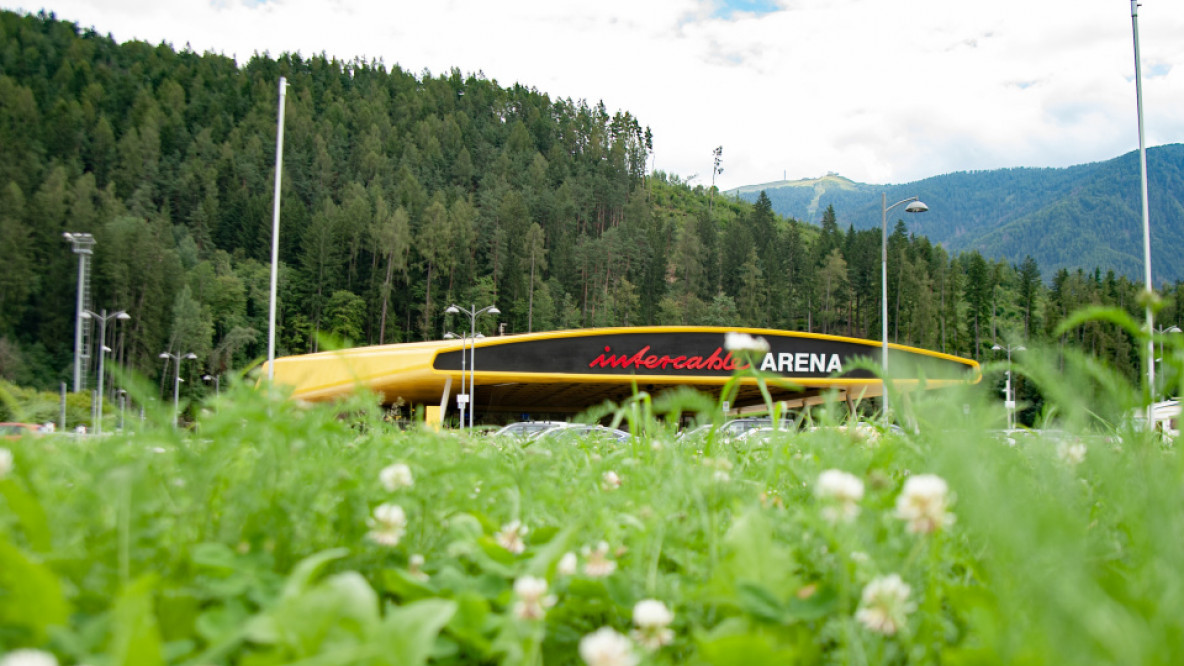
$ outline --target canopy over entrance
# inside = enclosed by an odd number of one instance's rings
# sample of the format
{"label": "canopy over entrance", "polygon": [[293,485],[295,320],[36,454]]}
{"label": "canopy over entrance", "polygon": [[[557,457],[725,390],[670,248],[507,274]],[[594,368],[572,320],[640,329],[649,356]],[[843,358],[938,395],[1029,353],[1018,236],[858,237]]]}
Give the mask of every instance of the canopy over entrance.
{"label": "canopy over entrance", "polygon": [[[462,362],[466,384],[474,365],[476,412],[578,412],[607,400],[620,401],[633,394],[634,386],[653,395],[671,387],[684,386],[717,395],[742,361],[723,347],[726,332],[741,332],[766,339],[771,350],[754,358],[755,367],[782,380],[769,384],[773,399],[797,406],[820,401],[821,393],[837,388],[842,398],[857,399],[882,395],[882,382],[858,362],[880,362],[881,342],[791,331],[713,327],[636,327],[554,331],[475,340],[448,340],[376,346],[278,358],[275,362],[275,382],[293,387],[294,398],[313,401],[335,399],[362,387],[381,393],[388,404],[401,398],[405,403],[446,406],[462,385]],[[979,379],[979,364],[972,360],[890,343],[889,368],[898,386],[932,388]],[[755,380],[745,380],[733,406],[739,407],[762,402]]]}

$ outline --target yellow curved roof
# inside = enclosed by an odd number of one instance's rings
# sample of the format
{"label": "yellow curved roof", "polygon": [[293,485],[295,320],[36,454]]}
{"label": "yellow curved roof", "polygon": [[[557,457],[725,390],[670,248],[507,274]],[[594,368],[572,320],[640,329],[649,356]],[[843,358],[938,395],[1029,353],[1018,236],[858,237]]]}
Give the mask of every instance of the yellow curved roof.
{"label": "yellow curved roof", "polygon": [[[880,360],[881,342],[813,333],[750,328],[677,326],[673,327],[630,327],[566,330],[476,339],[476,409],[498,411],[579,411],[608,399],[618,401],[632,393],[634,384],[652,393],[674,385],[687,385],[709,393],[717,392],[734,374],[723,369],[725,333],[740,332],[767,339],[772,350],[755,361],[793,387],[774,388],[774,399],[809,398],[831,388],[843,389],[854,397],[870,397],[882,394],[881,380],[866,371],[850,368],[851,362],[860,355],[877,364]],[[315,401],[335,399],[362,387],[381,393],[388,404],[400,398],[411,404],[436,404],[459,392],[461,381],[461,340],[441,340],[365,347],[278,358],[275,362],[275,382],[292,387],[294,398]],[[905,377],[900,368],[915,368],[914,378],[926,377],[926,387],[979,380],[979,365],[974,360],[890,343],[890,364],[894,377]],[[755,378],[746,378],[736,403],[759,401]],[[472,372],[465,354],[466,378]]]}

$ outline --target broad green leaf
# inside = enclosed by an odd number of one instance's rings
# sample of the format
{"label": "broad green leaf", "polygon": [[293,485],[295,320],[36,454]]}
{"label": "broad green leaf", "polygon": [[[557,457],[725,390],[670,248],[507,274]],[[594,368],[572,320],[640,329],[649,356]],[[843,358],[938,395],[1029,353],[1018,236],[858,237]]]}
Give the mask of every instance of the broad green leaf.
{"label": "broad green leaf", "polygon": [[155,576],[149,575],[140,578],[124,588],[115,602],[113,611],[114,633],[108,651],[112,663],[121,666],[153,666],[164,663],[161,638],[153,608],[153,595],[156,584]]}
{"label": "broad green leaf", "polygon": [[196,544],[191,550],[190,555],[191,562],[199,567],[215,570],[220,573],[232,573],[236,568],[236,557],[234,553],[227,545],[217,542]]}
{"label": "broad green leaf", "polygon": [[286,580],[281,594],[281,598],[288,598],[299,594],[308,588],[312,581],[329,562],[347,556],[350,552],[345,548],[336,548],[323,551],[308,557],[298,563]]}
{"label": "broad green leaf", "polygon": [[44,640],[50,627],[67,625],[71,611],[63,593],[61,582],[51,569],[28,556],[20,550],[6,541],[0,539],[0,625],[23,627],[31,631],[35,640]]}
{"label": "broad green leaf", "polygon": [[0,479],[0,493],[3,497],[8,507],[17,518],[31,547],[38,552],[48,552],[52,546],[52,540],[45,512],[40,503],[15,479]]}
{"label": "broad green leaf", "polygon": [[456,613],[458,605],[452,600],[431,599],[389,609],[382,630],[377,638],[382,645],[381,660],[393,666],[422,666],[426,662],[440,631]]}

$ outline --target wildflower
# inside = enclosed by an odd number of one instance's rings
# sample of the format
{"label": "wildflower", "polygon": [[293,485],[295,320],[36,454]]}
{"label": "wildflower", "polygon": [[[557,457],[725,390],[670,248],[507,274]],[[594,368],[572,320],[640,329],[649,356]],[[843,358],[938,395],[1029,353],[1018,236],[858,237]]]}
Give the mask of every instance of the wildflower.
{"label": "wildflower", "polygon": [[745,333],[737,332],[729,332],[725,334],[725,342],[724,346],[726,350],[736,352],[752,352],[767,353],[770,349],[769,343],[763,337],[755,337]]}
{"label": "wildflower", "polygon": [[523,525],[518,520],[514,520],[503,526],[501,530],[495,536],[495,540],[504,548],[508,551],[514,554],[521,554],[525,549],[525,545],[522,537],[529,531],[527,527]]}
{"label": "wildflower", "polygon": [[616,562],[608,558],[609,547],[606,542],[601,541],[594,550],[586,548],[582,551],[586,559],[584,570],[585,575],[592,577],[605,577],[613,573],[617,566]]}
{"label": "wildflower", "polygon": [[371,529],[367,536],[373,541],[381,545],[392,547],[398,545],[405,530],[407,522],[405,513],[401,506],[393,504],[384,503],[374,509],[372,518],[367,521]]}
{"label": "wildflower", "polygon": [[413,487],[414,483],[413,477],[409,466],[403,463],[397,463],[386,466],[379,472],[379,479],[384,488],[389,492],[394,492],[402,488],[408,488]]}
{"label": "wildflower", "polygon": [[864,494],[864,487],[862,481],[853,475],[840,470],[832,469],[823,472],[819,477],[815,487],[815,496],[826,503],[821,512],[824,518],[833,523],[853,521],[860,511],[858,504]]}
{"label": "wildflower", "polygon": [[904,583],[898,574],[891,575],[874,579],[864,588],[860,604],[855,614],[855,619],[872,631],[891,636],[905,623],[907,614],[915,610],[916,606],[908,601],[911,590],[910,586]]}
{"label": "wildflower", "polygon": [[33,649],[20,649],[9,652],[0,660],[0,666],[58,666],[58,662],[55,656],[49,652]]}
{"label": "wildflower", "polygon": [[1078,465],[1084,461],[1087,451],[1086,446],[1080,442],[1071,443],[1067,442],[1060,442],[1057,448],[1057,455],[1063,461],[1071,465]]}
{"label": "wildflower", "polygon": [[730,474],[726,471],[721,469],[722,470],[716,470],[713,474],[713,480],[720,483],[725,483],[731,480]]}
{"label": "wildflower", "polygon": [[628,638],[609,627],[605,626],[590,634],[585,635],[579,642],[579,654],[588,666],[635,666],[639,660],[638,656],[633,652],[631,643]]}
{"label": "wildflower", "polygon": [[551,607],[556,603],[555,595],[546,595],[547,584],[545,580],[529,576],[524,576],[515,580],[513,588],[518,600],[515,604],[513,612],[516,617],[527,620],[538,620],[543,618],[545,614],[545,609]]}
{"label": "wildflower", "polygon": [[571,576],[577,574],[578,564],[577,555],[573,552],[566,552],[560,559],[557,565],[557,573],[564,576]]}
{"label": "wildflower", "polygon": [[2,479],[12,471],[14,467],[14,458],[12,452],[6,448],[0,448],[0,479]]}
{"label": "wildflower", "polygon": [[408,566],[408,575],[418,580],[425,581],[430,577],[422,569],[425,562],[425,559],[422,554],[412,554],[409,559]]}
{"label": "wildflower", "polygon": [[610,470],[603,474],[601,486],[604,490],[614,490],[620,487],[622,482],[620,477],[615,472]]}
{"label": "wildflower", "polygon": [[948,489],[947,483],[941,477],[926,474],[911,476],[906,482],[896,504],[896,516],[908,522],[908,531],[914,533],[930,533],[940,528],[947,527],[954,522],[955,517],[947,511]]}
{"label": "wildflower", "polygon": [[633,639],[643,646],[649,649],[656,649],[673,642],[674,634],[669,625],[673,620],[673,614],[662,601],[649,599],[638,602],[635,606],[633,612],[633,619],[636,629],[631,632]]}

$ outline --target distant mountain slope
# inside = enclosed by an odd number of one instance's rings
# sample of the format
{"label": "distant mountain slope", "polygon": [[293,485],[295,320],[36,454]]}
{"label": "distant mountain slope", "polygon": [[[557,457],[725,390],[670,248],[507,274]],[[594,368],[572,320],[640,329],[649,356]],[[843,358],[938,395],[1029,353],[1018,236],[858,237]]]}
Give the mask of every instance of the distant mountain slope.
{"label": "distant mountain slope", "polygon": [[[738,188],[727,193],[751,201],[764,189],[777,213],[816,223],[828,205],[834,206],[840,224],[866,228],[880,225],[881,192],[886,192],[889,204],[916,195],[931,208],[927,214],[906,216],[910,231],[924,235],[954,251],[977,249],[986,257],[1017,262],[1031,254],[1047,279],[1060,268],[1109,269],[1140,281],[1143,274],[1142,227],[1137,151],[1107,161],[1064,168],[1020,168],[946,174],[906,184],[881,186],[858,183],[833,175],[817,179],[777,182]],[[1152,264],[1155,282],[1184,280],[1184,148],[1184,143],[1148,149],[1148,164],[1152,244]],[[889,225],[904,216],[898,209],[890,213]]]}

